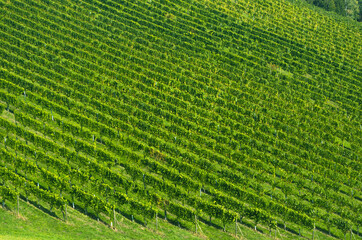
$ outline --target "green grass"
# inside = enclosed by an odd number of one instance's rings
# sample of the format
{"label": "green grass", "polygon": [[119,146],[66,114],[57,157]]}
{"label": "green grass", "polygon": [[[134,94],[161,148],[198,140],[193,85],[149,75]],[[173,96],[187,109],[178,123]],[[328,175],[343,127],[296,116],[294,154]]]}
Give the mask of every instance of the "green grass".
{"label": "green grass", "polygon": [[[159,219],[159,230],[156,231],[155,222],[149,221],[147,227],[132,221],[117,213],[117,221],[116,230],[111,229],[108,225],[97,221],[74,209],[68,207],[68,221],[64,222],[61,218],[61,213],[57,211],[52,214],[47,213],[42,206],[37,207],[30,202],[20,201],[20,216],[17,216],[14,205],[8,205],[4,208],[0,206],[0,240],[18,240],[25,239],[30,240],[50,239],[55,240],[72,239],[76,240],[89,239],[248,239],[252,240],[263,239],[275,239],[275,231],[270,238],[268,230],[262,227],[258,227],[258,233],[251,228],[251,222],[246,222],[246,225],[238,224],[239,228],[237,237],[234,236],[235,224],[228,225],[225,233],[220,229],[216,229],[203,222],[200,222],[202,233],[196,234],[190,229],[182,229],[164,220]],[[311,232],[302,231],[303,237],[298,237],[279,228],[277,231],[276,239],[300,239],[311,238]],[[316,231],[315,239],[334,239]]]}
{"label": "green grass", "polygon": [[146,228],[123,217],[118,216],[117,230],[113,230],[104,224],[86,216],[78,211],[68,208],[69,217],[67,223],[43,211],[29,203],[21,201],[20,206],[20,217],[13,211],[8,209],[0,208],[0,239],[50,239],[54,240],[71,239],[155,239],[180,239],[181,237],[185,239],[200,239],[190,232],[182,230],[163,221],[159,221],[161,231],[156,231],[152,228]]}

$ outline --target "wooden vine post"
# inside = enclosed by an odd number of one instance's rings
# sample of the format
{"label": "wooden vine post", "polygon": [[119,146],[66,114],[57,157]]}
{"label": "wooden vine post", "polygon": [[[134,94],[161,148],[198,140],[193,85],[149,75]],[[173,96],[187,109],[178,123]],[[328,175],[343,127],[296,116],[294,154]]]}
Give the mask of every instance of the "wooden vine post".
{"label": "wooden vine post", "polygon": [[116,227],[116,215],[115,206],[113,206],[113,218],[114,226],[114,230]]}
{"label": "wooden vine post", "polygon": [[237,237],[237,217],[235,220],[235,237]]}
{"label": "wooden vine post", "polygon": [[64,222],[67,222],[67,204],[64,204],[64,214],[63,212],[64,216]]}
{"label": "wooden vine post", "polygon": [[195,213],[195,231],[197,235],[197,217]]}
{"label": "wooden vine post", "polygon": [[17,212],[18,218],[20,216],[19,211],[19,193],[17,196]]}
{"label": "wooden vine post", "polygon": [[156,210],[156,229],[158,232],[158,212]]}

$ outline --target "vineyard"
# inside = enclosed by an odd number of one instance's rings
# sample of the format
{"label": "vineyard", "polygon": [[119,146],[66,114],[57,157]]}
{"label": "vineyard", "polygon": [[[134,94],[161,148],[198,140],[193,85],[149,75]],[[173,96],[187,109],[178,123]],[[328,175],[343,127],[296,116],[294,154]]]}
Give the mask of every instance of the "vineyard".
{"label": "vineyard", "polygon": [[20,215],[19,201],[34,202],[59,215],[59,221],[69,222],[69,209],[76,209],[116,229],[117,216],[127,216],[145,227],[162,219],[174,225],[207,237],[199,223],[206,223],[226,236],[243,237],[239,226],[247,226],[265,237],[282,238],[283,231],[297,238],[315,239],[317,232],[322,233],[325,239],[361,239],[362,209],[362,54],[362,24],[341,18],[336,19],[287,0],[138,0],[134,1],[116,0],[7,0],[0,3],[0,203]]}

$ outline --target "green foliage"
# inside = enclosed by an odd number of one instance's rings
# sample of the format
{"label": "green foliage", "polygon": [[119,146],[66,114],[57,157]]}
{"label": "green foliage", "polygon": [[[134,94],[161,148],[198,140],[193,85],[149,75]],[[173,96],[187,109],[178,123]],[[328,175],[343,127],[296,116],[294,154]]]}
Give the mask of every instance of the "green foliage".
{"label": "green foliage", "polygon": [[359,0],[305,0],[309,3],[325,9],[329,11],[333,11],[338,13],[344,16],[347,16],[352,18],[358,21],[361,21],[361,12],[360,14],[361,8],[361,1]]}
{"label": "green foliage", "polygon": [[[15,2],[2,5],[0,59],[0,99],[9,109],[0,115],[0,173],[3,188],[48,202],[50,206],[65,210],[66,204],[75,202],[87,211],[88,208],[99,216],[110,216],[115,209],[151,219],[163,212],[184,221],[193,223],[198,217],[209,217],[225,227],[240,217],[274,229],[278,220],[311,230],[316,225],[321,229],[325,220],[343,232],[357,222],[355,214],[361,207],[360,175],[362,168],[360,157],[361,130],[360,125],[360,28],[338,21],[284,1],[262,1],[242,2],[208,1],[194,2],[180,1],[120,2],[91,0],[76,7],[61,1]],[[342,6],[340,1],[322,0],[319,5],[333,11]],[[355,2],[349,1],[347,8],[352,16],[356,11]]]}
{"label": "green foliage", "polygon": [[335,218],[334,223],[339,230],[341,230],[344,235],[351,229],[351,223],[348,221],[340,219],[336,219]]}
{"label": "green foliage", "polygon": [[15,202],[18,194],[17,192],[9,188],[4,186],[0,186],[0,196],[2,199],[2,201],[6,201]]}
{"label": "green foliage", "polygon": [[2,103],[0,103],[0,114],[6,109],[6,105]]}

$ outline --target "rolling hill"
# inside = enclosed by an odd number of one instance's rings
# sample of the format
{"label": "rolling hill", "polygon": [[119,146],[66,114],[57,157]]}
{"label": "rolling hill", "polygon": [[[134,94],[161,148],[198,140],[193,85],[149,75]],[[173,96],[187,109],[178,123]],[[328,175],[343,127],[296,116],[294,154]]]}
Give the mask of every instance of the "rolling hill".
{"label": "rolling hill", "polygon": [[[308,238],[314,239],[359,238],[362,219],[362,147],[361,102],[362,84],[362,24],[349,19],[309,7],[301,1],[273,0],[174,0],[139,0],[133,1],[111,0],[34,0],[8,0],[0,2],[0,196],[3,208],[0,216],[12,223],[0,228],[0,236],[20,236],[6,226],[33,224],[35,228],[41,224],[39,216],[43,216],[51,229],[70,229],[64,235],[67,240],[86,223],[102,230],[101,234],[92,235],[92,227],[85,227],[84,239],[113,238],[209,238],[213,239]],[[37,232],[23,227],[20,233],[36,238]],[[119,225],[119,218],[126,219],[124,225]],[[125,233],[128,229],[135,229],[135,234]],[[59,232],[51,235],[61,239]]]}

